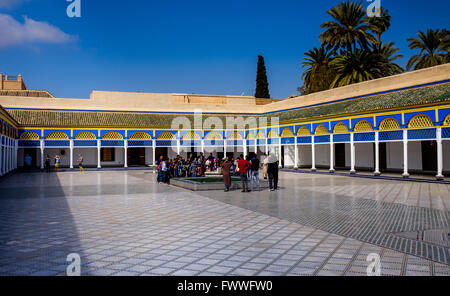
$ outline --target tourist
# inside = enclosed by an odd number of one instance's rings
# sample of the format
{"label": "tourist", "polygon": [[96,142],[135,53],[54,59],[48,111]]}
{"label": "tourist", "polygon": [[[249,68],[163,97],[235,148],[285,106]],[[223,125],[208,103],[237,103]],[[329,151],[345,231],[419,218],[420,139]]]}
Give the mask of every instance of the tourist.
{"label": "tourist", "polygon": [[77,162],[78,162],[80,173],[84,173],[83,162],[84,160],[82,154],[79,154]]}
{"label": "tourist", "polygon": [[164,159],[161,164],[161,170],[163,178],[163,183],[168,184],[169,184],[169,170],[167,164],[167,163]]}
{"label": "tourist", "polygon": [[267,154],[265,154],[265,157],[263,163],[263,172],[262,170],[263,177],[266,181],[268,177],[268,165],[269,161],[268,163],[269,158]]}
{"label": "tourist", "polygon": [[230,162],[228,157],[226,157],[225,160],[222,165],[222,173],[224,181],[225,187],[225,192],[229,192],[229,191],[231,187],[231,180],[230,171],[232,167],[232,162]]}
{"label": "tourist", "polygon": [[255,154],[251,160],[250,172],[251,186],[251,191],[255,190],[254,189],[254,184],[256,181],[256,185],[258,189],[259,192],[260,190],[260,183],[259,176],[260,162],[258,158],[257,158]]}
{"label": "tourist", "polygon": [[233,156],[231,160],[231,161],[233,164],[232,168],[232,172],[233,176],[237,176],[238,172],[238,166],[237,168],[238,161],[236,158],[235,160]]}
{"label": "tourist", "polygon": [[272,154],[268,157],[268,169],[269,185],[269,189],[270,191],[274,191],[278,189],[278,176],[279,166],[277,158]]}
{"label": "tourist", "polygon": [[163,182],[162,164],[163,160],[163,156],[160,156],[160,159],[156,162],[157,168],[157,181],[159,184]]}
{"label": "tourist", "polygon": [[238,163],[238,168],[240,176],[242,183],[243,188],[242,192],[250,192],[249,188],[248,187],[248,180],[247,173],[249,166],[250,168],[251,163],[245,159],[243,155],[241,153]]}
{"label": "tourist", "polygon": [[60,165],[61,160],[59,155],[55,155],[54,159],[55,163],[55,173],[57,173]]}
{"label": "tourist", "polygon": [[48,174],[49,173],[51,172],[51,160],[49,155],[47,153],[45,156],[45,163],[44,161],[45,166],[45,170]]}
{"label": "tourist", "polygon": [[31,168],[32,161],[32,157],[28,154],[27,154],[24,159],[25,168],[27,172],[30,172]]}

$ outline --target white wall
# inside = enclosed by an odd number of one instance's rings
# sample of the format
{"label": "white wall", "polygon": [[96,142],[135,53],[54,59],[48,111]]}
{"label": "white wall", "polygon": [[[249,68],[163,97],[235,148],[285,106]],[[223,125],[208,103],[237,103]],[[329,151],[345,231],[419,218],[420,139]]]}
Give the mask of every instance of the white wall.
{"label": "white wall", "polygon": [[97,167],[98,163],[97,156],[97,148],[74,148],[73,157],[73,161],[74,167],[78,167],[78,162],[77,164],[78,156],[81,153],[83,157],[83,165],[86,167]]}
{"label": "white wall", "polygon": [[[53,166],[55,162],[54,161],[54,157],[57,155],[59,155],[61,160],[60,165],[62,167],[69,167],[70,165],[70,149],[68,148],[45,148],[44,151],[44,157],[48,154],[50,158],[51,162],[52,167]],[[63,156],[62,153],[63,150],[65,152]]]}
{"label": "white wall", "polygon": [[315,158],[316,166],[321,167],[330,167],[330,144],[316,144],[315,147]]}
{"label": "white wall", "polygon": [[104,167],[112,167],[110,166],[116,167],[120,167],[124,166],[124,148],[114,148],[115,152],[115,161],[113,162],[101,162],[101,166]]}
{"label": "white wall", "polygon": [[395,142],[391,143],[387,143],[386,151],[387,165],[387,169],[403,169],[403,143],[401,142]]}
{"label": "white wall", "polygon": [[449,140],[445,140],[444,142],[443,140],[443,168],[444,172],[450,172],[450,142]]}
{"label": "white wall", "polygon": [[311,145],[300,145],[298,146],[299,154],[299,167],[311,167],[312,165],[312,156]]}
{"label": "white wall", "polygon": [[411,170],[421,170],[423,169],[422,158],[422,153],[421,142],[408,142],[408,169]]}
{"label": "white wall", "polygon": [[284,163],[285,167],[294,167],[295,163],[295,146],[293,145],[288,145],[284,146]]}
{"label": "white wall", "polygon": [[374,150],[373,143],[357,143],[359,144],[355,144],[355,166],[356,168],[367,169],[373,169],[374,167]]}

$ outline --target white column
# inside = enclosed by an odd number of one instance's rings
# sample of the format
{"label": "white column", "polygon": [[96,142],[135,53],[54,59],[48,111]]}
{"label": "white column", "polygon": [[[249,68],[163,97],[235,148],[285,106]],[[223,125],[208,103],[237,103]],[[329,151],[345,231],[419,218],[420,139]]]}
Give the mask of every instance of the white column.
{"label": "white column", "polygon": [[334,174],[333,173],[335,172],[334,163],[334,140],[333,135],[330,135],[330,173]]}
{"label": "white column", "polygon": [[73,169],[74,167],[73,162],[74,154],[73,156],[74,148],[74,141],[72,138],[70,141],[70,169]]}
{"label": "white column", "polygon": [[227,141],[228,140],[224,139],[224,157],[226,157],[227,153]]}
{"label": "white column", "polygon": [[97,140],[97,164],[98,162],[97,168],[100,169],[101,167],[101,140]]}
{"label": "white column", "polygon": [[246,141],[244,138],[243,143],[243,152],[245,158],[247,155],[247,148]]}
{"label": "white column", "polygon": [[44,155],[45,143],[43,139],[41,139],[40,142],[40,149],[41,155],[40,164],[41,162],[40,168],[43,169],[44,169]]}
{"label": "white column", "polygon": [[295,164],[294,165],[294,169],[298,169],[299,168],[298,164],[299,160],[298,147],[298,139],[296,135],[295,137],[295,143],[294,150],[295,148],[294,155],[294,160]]}
{"label": "white column", "polygon": [[10,139],[6,138],[6,145],[7,143],[6,150],[6,173],[9,173],[10,171],[10,151],[9,140]]}
{"label": "white column", "polygon": [[269,154],[269,151],[268,138],[266,138],[265,146],[265,150],[267,155]]}
{"label": "white column", "polygon": [[15,147],[14,162],[14,169],[17,169],[18,167],[18,140],[15,140]]}
{"label": "white column", "polygon": [[405,178],[409,178],[408,167],[408,131],[406,130],[404,130],[403,135],[403,154],[404,170],[403,177]]}
{"label": "white column", "polygon": [[279,150],[279,168],[282,168],[282,157],[283,157],[282,153],[282,149],[281,138],[278,138],[279,142],[278,146]]}
{"label": "white column", "polygon": [[201,152],[204,153],[205,151],[204,139],[202,139],[201,142]]}
{"label": "white column", "polygon": [[177,139],[177,155],[180,155],[181,147],[181,143],[180,139]]}
{"label": "white column", "polygon": [[125,140],[124,143],[124,167],[127,168],[128,168],[128,152],[127,154],[128,148],[128,140]]}
{"label": "white column", "polygon": [[355,155],[355,148],[354,137],[354,133],[351,133],[350,136],[351,160],[351,169],[350,174],[356,174],[355,165],[356,158]]}
{"label": "white column", "polygon": [[438,162],[437,167],[438,169],[436,179],[438,180],[442,180],[444,179],[443,172],[443,155],[442,136],[442,127],[438,127],[437,130],[437,160]]}
{"label": "white column", "polygon": [[154,168],[156,165],[156,140],[153,140],[152,143],[152,161]]}
{"label": "white column", "polygon": [[254,146],[256,157],[258,153],[258,146],[257,143],[258,145],[257,141],[259,140],[255,139],[254,142]]}
{"label": "white column", "polygon": [[316,171],[316,167],[315,154],[315,136],[312,136],[312,144],[311,148],[312,154],[312,169],[310,169],[314,172]]}
{"label": "white column", "polygon": [[380,168],[380,161],[379,156],[380,158],[379,151],[379,133],[377,130],[375,133],[375,170],[374,174],[375,176],[379,176],[381,175]]}

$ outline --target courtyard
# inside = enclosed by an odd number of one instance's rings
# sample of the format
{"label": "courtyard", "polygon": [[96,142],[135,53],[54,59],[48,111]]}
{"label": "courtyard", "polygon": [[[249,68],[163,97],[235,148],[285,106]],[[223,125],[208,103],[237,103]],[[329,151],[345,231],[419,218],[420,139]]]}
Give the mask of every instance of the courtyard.
{"label": "courtyard", "polygon": [[[450,185],[421,182],[382,180],[325,175],[284,172],[280,174],[280,190],[245,193],[238,191],[227,193],[222,191],[194,192],[166,185],[158,185],[151,170],[113,170],[109,171],[89,171],[82,175],[76,172],[13,174],[0,178],[0,275],[66,275],[68,254],[79,253],[81,260],[81,275],[114,275],[183,276],[206,275],[219,276],[284,275],[291,276],[320,275],[365,276],[368,265],[367,256],[374,253],[381,257],[381,274],[388,276],[450,276],[450,257],[448,239],[450,224]],[[427,231],[435,231],[433,235],[428,235]]]}

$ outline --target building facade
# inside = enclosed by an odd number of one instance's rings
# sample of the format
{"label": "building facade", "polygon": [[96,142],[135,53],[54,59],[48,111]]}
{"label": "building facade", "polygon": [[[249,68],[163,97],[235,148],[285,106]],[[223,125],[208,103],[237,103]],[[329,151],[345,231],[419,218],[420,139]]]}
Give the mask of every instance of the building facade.
{"label": "building facade", "polygon": [[36,168],[43,168],[44,155],[61,155],[62,166],[74,168],[78,154],[83,154],[85,166],[98,168],[109,167],[154,166],[159,156],[171,158],[199,152],[233,156],[252,153],[275,153],[284,167],[311,169],[347,170],[354,174],[360,170],[371,171],[377,176],[385,172],[397,172],[407,178],[411,174],[433,174],[439,180],[450,173],[450,64],[444,65],[285,100],[262,100],[251,97],[107,92],[93,91],[89,99],[69,99],[55,98],[46,91],[16,91],[0,92],[0,117],[2,129],[0,161],[2,175],[24,166],[24,155],[30,155]]}

